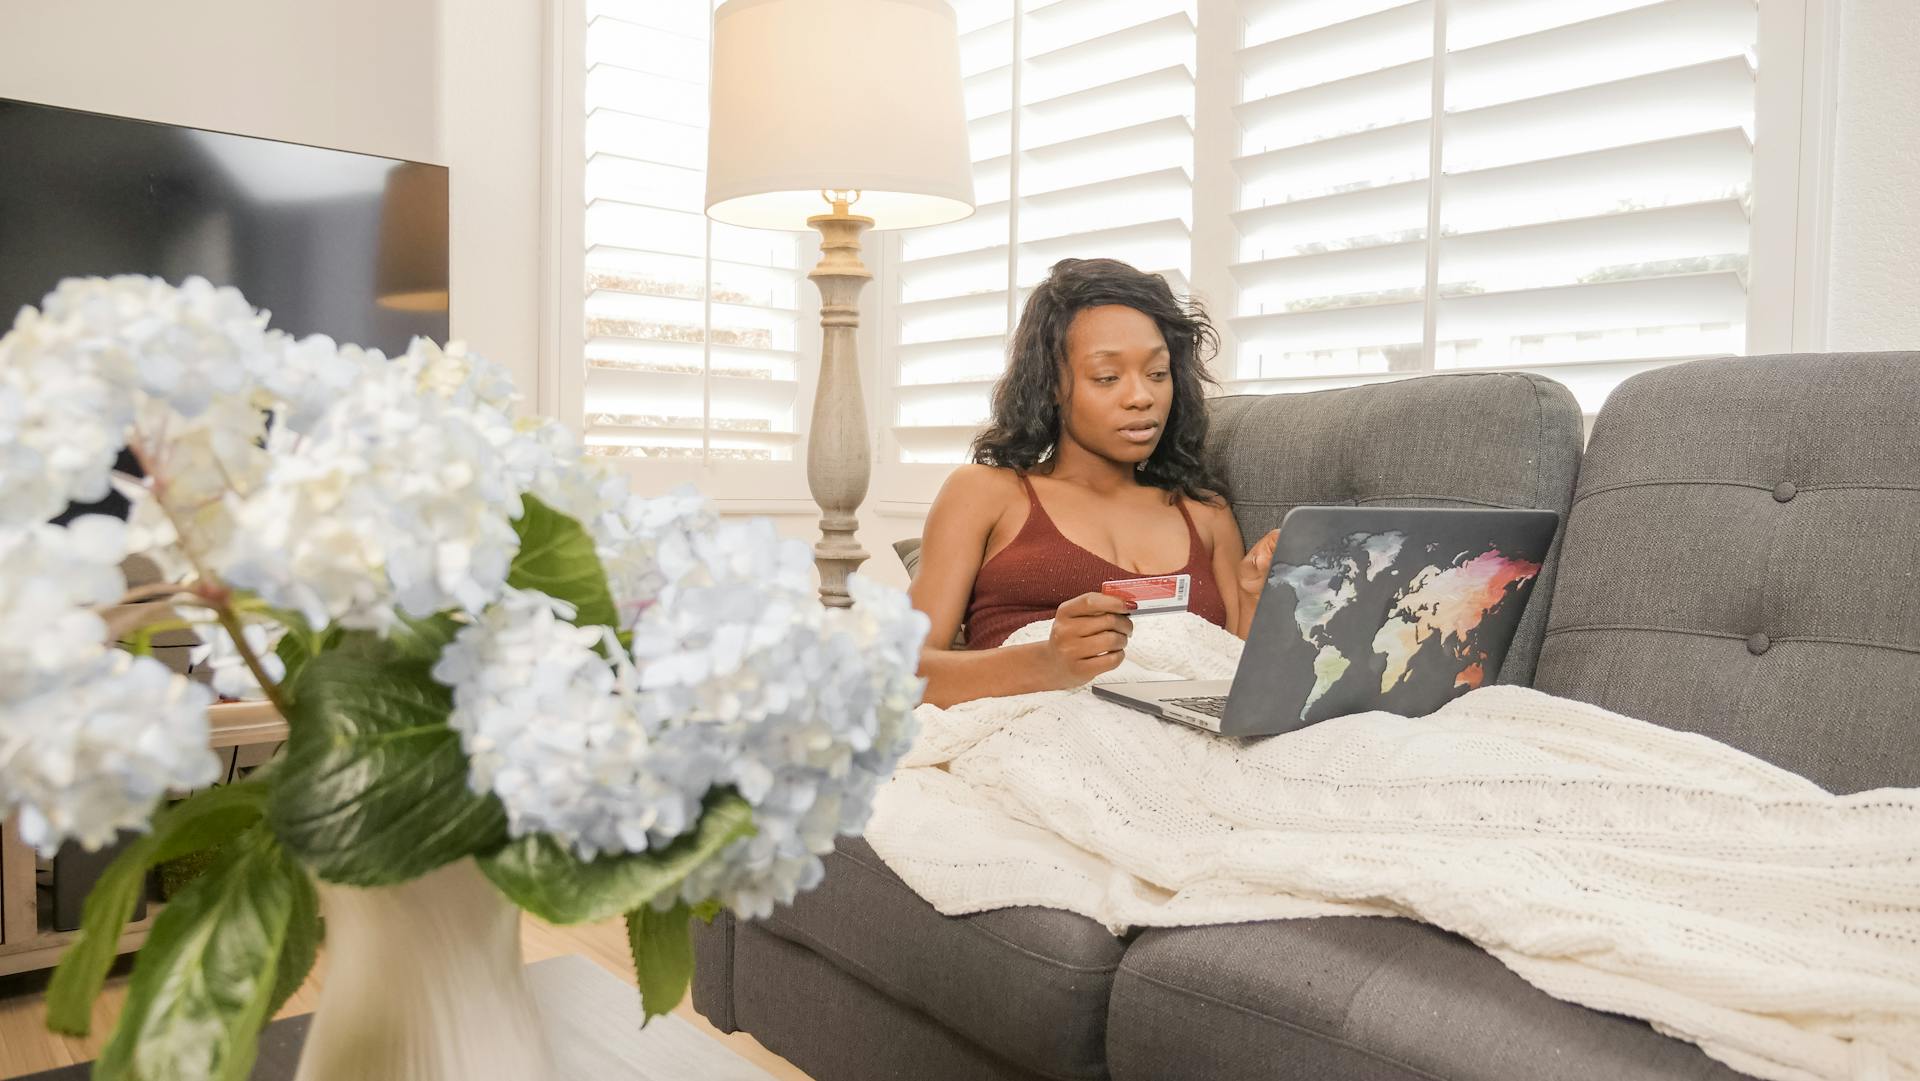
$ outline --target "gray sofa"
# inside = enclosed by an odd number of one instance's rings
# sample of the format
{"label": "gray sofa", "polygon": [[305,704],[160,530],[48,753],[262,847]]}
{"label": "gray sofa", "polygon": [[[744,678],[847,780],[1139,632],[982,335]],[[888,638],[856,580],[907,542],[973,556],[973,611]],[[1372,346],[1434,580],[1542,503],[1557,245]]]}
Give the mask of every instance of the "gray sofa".
{"label": "gray sofa", "polygon": [[[1920,353],[1806,355],[1700,361],[1637,376],[1617,390],[1598,419],[1583,462],[1579,411],[1564,387],[1526,375],[1441,376],[1309,395],[1220,399],[1209,447],[1231,482],[1244,538],[1256,539],[1292,505],[1323,503],[1548,507],[1568,515],[1501,677],[1735,744],[1843,792],[1920,780]],[[1073,913],[1025,907],[950,919],[936,914],[857,839],[833,853],[823,885],[764,922],[719,921],[698,931],[694,1006],[722,1030],[745,1030],[820,1081],[947,1078],[1294,1079],[1301,1081],[1615,1081],[1644,1078],[1732,1081],[1743,1076],[1640,1022],[1553,1000],[1462,939],[1406,919],[1318,919],[1146,931],[1121,940]]]}

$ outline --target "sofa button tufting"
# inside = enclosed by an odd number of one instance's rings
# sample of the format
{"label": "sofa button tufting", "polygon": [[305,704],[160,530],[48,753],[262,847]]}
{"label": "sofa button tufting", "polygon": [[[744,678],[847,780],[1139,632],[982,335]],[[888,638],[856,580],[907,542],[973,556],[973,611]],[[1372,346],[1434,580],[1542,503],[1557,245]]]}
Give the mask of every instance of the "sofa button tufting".
{"label": "sofa button tufting", "polygon": [[1777,502],[1785,503],[1793,499],[1797,493],[1797,488],[1793,483],[1783,481],[1774,488],[1772,495]]}
{"label": "sofa button tufting", "polygon": [[1757,632],[1749,637],[1746,644],[1749,652],[1756,656],[1764,654],[1770,649],[1771,641],[1767,635]]}

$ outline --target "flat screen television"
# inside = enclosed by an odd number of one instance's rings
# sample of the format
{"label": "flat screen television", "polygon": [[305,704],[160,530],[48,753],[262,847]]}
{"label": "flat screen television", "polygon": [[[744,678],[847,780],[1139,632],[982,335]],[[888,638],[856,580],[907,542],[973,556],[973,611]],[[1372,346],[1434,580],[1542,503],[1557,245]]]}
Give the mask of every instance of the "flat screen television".
{"label": "flat screen television", "polygon": [[[35,305],[63,277],[147,273],[175,282],[194,275],[239,288],[254,306],[271,311],[271,325],[300,337],[314,332],[395,354],[416,334],[443,341],[447,338],[447,170],[439,166],[111,116],[0,98],[0,333],[23,305]],[[123,513],[116,499],[88,510]]]}

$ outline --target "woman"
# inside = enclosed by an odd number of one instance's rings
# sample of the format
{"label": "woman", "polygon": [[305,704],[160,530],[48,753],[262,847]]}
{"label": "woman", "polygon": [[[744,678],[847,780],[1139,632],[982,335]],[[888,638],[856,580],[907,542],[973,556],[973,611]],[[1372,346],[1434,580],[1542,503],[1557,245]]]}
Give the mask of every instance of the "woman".
{"label": "woman", "polygon": [[[1222,486],[1201,457],[1207,427],[1205,354],[1217,341],[1203,311],[1176,299],[1163,279],[1113,260],[1062,260],[1031,294],[1013,339],[1008,370],[994,389],[991,423],[972,444],[973,463],[951,473],[930,510],[911,598],[931,620],[929,643],[949,643],[964,622],[967,649],[924,649],[920,673],[928,679],[925,701],[944,706],[977,698],[1077,686],[1120,665],[1131,629],[1130,603],[1098,592],[1102,581],[1176,573],[1192,576],[1189,610],[1244,637],[1271,557],[1274,533],[1243,556],[1239,534]],[[1047,641],[1009,647],[1000,644],[1021,625],[1050,618],[1055,621]]]}

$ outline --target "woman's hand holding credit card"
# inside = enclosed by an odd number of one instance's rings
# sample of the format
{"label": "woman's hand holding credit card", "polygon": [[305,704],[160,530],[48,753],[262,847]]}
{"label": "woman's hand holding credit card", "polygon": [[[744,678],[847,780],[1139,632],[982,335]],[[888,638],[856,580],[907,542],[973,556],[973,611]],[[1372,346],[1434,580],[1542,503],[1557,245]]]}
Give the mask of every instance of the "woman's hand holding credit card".
{"label": "woman's hand holding credit card", "polygon": [[1088,592],[1067,600],[1058,606],[1046,646],[1052,674],[1048,682],[1061,689],[1082,685],[1094,677],[1116,668],[1124,658],[1124,650],[1132,628],[1131,617],[1135,603],[1128,598],[1100,592]]}

